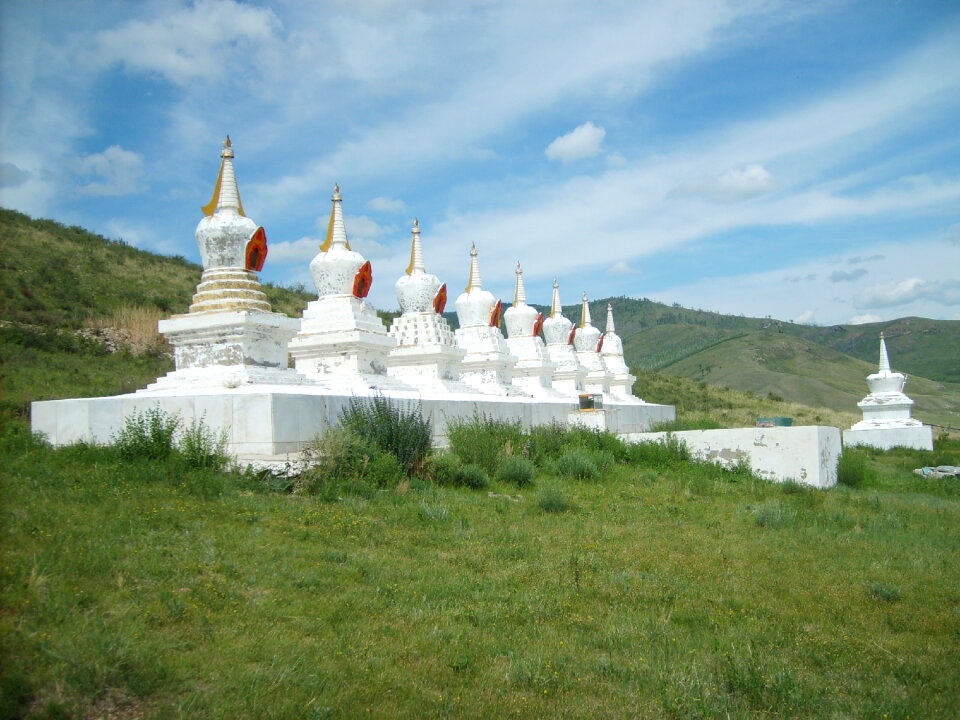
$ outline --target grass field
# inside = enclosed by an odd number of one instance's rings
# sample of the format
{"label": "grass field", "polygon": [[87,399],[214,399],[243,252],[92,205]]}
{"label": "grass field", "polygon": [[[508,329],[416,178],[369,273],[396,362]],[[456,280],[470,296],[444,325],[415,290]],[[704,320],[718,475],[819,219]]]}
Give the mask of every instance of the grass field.
{"label": "grass field", "polygon": [[960,460],[956,443],[937,454],[906,451],[858,454],[869,473],[862,485],[822,491],[772,484],[690,463],[614,464],[595,481],[564,479],[540,468],[531,487],[494,484],[483,490],[441,487],[417,480],[368,495],[328,501],[289,492],[286,483],[186,467],[174,460],[121,462],[113,449],[79,447],[54,450],[29,438],[21,423],[8,423],[4,435],[0,633],[3,639],[2,718],[642,717],[647,718],[954,718],[960,708],[960,485],[910,475],[917,465]]}

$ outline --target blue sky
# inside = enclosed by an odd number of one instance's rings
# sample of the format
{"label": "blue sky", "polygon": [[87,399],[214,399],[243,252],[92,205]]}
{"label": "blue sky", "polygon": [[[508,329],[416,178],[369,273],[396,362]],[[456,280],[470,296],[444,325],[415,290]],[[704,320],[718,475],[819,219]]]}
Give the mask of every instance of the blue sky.
{"label": "blue sky", "polygon": [[524,266],[528,299],[546,304],[556,275],[564,302],[624,294],[723,312],[826,324],[879,320],[911,315],[960,320],[960,4],[952,0],[603,2],[561,1],[446,2],[398,0],[308,2],[3,0],[0,205],[85,228],[151,250],[198,259],[193,233],[216,180],[221,142],[230,133],[245,211],[266,229],[270,247],[264,280],[311,285],[307,268],[325,232],[333,183],[340,183],[350,243],[374,263],[373,302],[381,308],[396,308],[393,285],[407,263],[412,218],[421,222],[427,269],[449,284],[453,298],[466,283],[470,244],[477,243],[484,286],[509,301],[517,260]]}

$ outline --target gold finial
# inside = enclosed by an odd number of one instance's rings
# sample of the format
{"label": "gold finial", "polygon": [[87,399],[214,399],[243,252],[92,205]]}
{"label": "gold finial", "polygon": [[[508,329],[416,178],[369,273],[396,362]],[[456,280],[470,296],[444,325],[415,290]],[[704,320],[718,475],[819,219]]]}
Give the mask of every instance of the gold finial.
{"label": "gold finial", "polygon": [[331,213],[326,236],[324,241],[320,247],[320,252],[327,252],[332,245],[335,229],[341,229],[343,233],[344,244],[346,249],[350,249],[349,242],[346,236],[346,232],[343,226],[342,213],[340,206],[342,200],[339,185],[335,183],[331,200],[333,205]]}
{"label": "gold finial", "polygon": [[[227,135],[220,153],[221,163],[214,189],[210,202],[201,208],[205,216],[212,216],[221,205],[221,194],[223,189],[225,170],[228,176],[228,195],[235,195],[237,213],[241,216],[245,215],[233,172],[232,161],[234,154],[230,137]],[[226,164],[229,159],[232,164],[227,169]]]}
{"label": "gold finial", "polygon": [[470,253],[471,259],[468,283],[465,289],[465,292],[469,293],[473,288],[482,288],[477,259],[478,254],[475,243],[472,243]]}
{"label": "gold finial", "polygon": [[411,247],[409,263],[405,274],[410,275],[416,270],[424,271],[422,252],[420,244],[420,232],[419,222],[416,217],[413,222]]}
{"label": "gold finial", "polygon": [[582,299],[582,310],[580,327],[583,328],[592,323],[591,320],[588,299],[586,292],[584,292]]}

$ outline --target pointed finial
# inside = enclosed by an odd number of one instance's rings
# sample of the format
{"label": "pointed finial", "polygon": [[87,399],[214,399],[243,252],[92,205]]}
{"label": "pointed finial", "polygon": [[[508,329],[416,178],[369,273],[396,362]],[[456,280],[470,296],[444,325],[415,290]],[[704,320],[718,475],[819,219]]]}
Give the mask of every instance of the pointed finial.
{"label": "pointed finial", "polygon": [[468,293],[474,288],[478,289],[482,288],[482,282],[480,276],[478,262],[477,258],[478,254],[475,243],[472,242],[470,254],[471,257],[468,283],[464,291]]}
{"label": "pointed finial", "polygon": [[607,306],[606,333],[615,333],[615,327],[613,317],[612,305],[608,302]]}
{"label": "pointed finial", "polygon": [[245,216],[236,181],[233,166],[234,153],[232,147],[232,143],[228,135],[225,140],[221,152],[221,165],[210,202],[201,208],[202,212],[207,216],[211,216],[220,211],[233,212],[241,216]]}
{"label": "pointed finial", "polygon": [[562,307],[560,302],[559,289],[559,284],[557,279],[555,276],[553,283],[552,303],[551,306],[550,317],[554,318],[560,316],[562,312]]}
{"label": "pointed finial", "polygon": [[350,246],[348,240],[343,219],[341,203],[342,201],[339,185],[335,183],[332,198],[332,208],[326,236],[324,243],[319,247],[322,252],[329,251],[332,246],[343,247],[350,251]]}
{"label": "pointed finial", "polygon": [[409,275],[416,271],[425,272],[425,268],[424,263],[420,238],[420,232],[419,221],[415,218],[413,222],[410,260],[405,274]]}
{"label": "pointed finial", "polygon": [[887,373],[891,372],[891,368],[885,343],[884,335],[881,331],[880,336],[880,348],[879,371],[881,373]]}
{"label": "pointed finial", "polygon": [[523,275],[523,271],[520,263],[518,260],[515,272],[516,276],[515,292],[514,301],[514,305],[526,304],[526,295],[522,277]]}
{"label": "pointed finial", "polygon": [[582,299],[582,310],[580,327],[582,328],[592,324],[587,294],[584,291]]}

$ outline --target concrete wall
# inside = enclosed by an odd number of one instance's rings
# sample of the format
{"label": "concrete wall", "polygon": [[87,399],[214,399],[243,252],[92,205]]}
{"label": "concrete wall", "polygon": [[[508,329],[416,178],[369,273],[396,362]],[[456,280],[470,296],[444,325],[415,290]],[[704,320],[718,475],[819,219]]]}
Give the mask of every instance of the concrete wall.
{"label": "concrete wall", "polygon": [[[840,429],[824,426],[786,427],[680,431],[669,434],[685,443],[694,457],[731,467],[745,461],[756,476],[776,482],[793,481],[819,488],[833,487],[837,481],[837,465],[841,452]],[[643,433],[629,436],[630,441],[645,442],[662,441],[669,433]]]}

